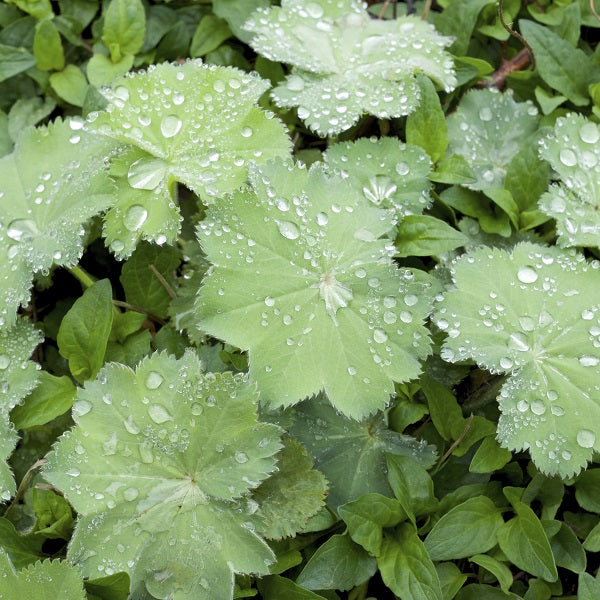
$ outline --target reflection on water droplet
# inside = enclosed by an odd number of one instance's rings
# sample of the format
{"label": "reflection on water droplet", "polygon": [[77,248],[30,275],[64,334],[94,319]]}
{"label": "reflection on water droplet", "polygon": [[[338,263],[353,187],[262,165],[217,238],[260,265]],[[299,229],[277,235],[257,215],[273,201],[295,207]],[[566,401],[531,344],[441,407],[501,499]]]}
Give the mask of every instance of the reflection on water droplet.
{"label": "reflection on water droplet", "polygon": [[499,365],[500,363],[501,368],[507,370],[512,368],[514,364],[512,360],[510,358],[506,357],[502,357],[500,360]]}
{"label": "reflection on water droplet", "polygon": [[175,115],[167,115],[162,120],[160,126],[161,132],[165,138],[169,138],[173,137],[178,134],[182,127],[182,122],[180,118]]}
{"label": "reflection on water droplet", "polygon": [[165,407],[159,404],[151,404],[148,408],[148,413],[150,417],[155,423],[160,424],[173,419],[170,413],[167,411]]}
{"label": "reflection on water droplet", "polygon": [[158,372],[154,371],[150,371],[147,376],[145,380],[145,384],[148,389],[152,390],[156,389],[163,383],[164,379]]}
{"label": "reflection on water droplet", "polygon": [[311,17],[315,19],[319,19],[323,16],[324,12],[323,7],[319,4],[315,2],[310,2],[306,4],[305,10]]}
{"label": "reflection on water droplet", "polygon": [[290,240],[294,240],[298,238],[300,234],[300,230],[296,224],[290,221],[276,221],[280,234],[285,238]]}
{"label": "reflection on water droplet", "polygon": [[148,211],[144,207],[140,205],[134,204],[128,208],[123,219],[123,223],[128,230],[133,232],[138,230],[145,222],[148,216]]}
{"label": "reflection on water droplet", "polygon": [[410,170],[410,169],[409,165],[405,162],[400,162],[396,164],[396,171],[399,175],[404,176],[409,174]]}
{"label": "reflection on water droplet", "polygon": [[600,359],[594,356],[588,355],[584,355],[579,358],[579,361],[581,365],[585,367],[596,366],[600,363]]}
{"label": "reflection on water droplet", "polygon": [[563,148],[559,154],[559,158],[562,163],[566,166],[575,166],[577,163],[577,158],[574,152],[569,149]]}
{"label": "reflection on water droplet", "polygon": [[135,435],[139,434],[140,430],[140,428],[135,422],[132,416],[133,415],[129,415],[126,420],[122,421],[125,428],[130,434]]}
{"label": "reflection on water droplet", "polygon": [[587,143],[594,144],[597,142],[600,136],[597,126],[591,122],[587,122],[580,127],[579,133],[581,140]]}
{"label": "reflection on water droplet", "polygon": [[253,129],[251,127],[247,126],[246,126],[242,128],[240,132],[242,136],[242,137],[247,138],[251,137],[253,133]]}
{"label": "reflection on water droplet", "polygon": [[10,222],[7,228],[6,233],[8,237],[18,242],[22,241],[26,242],[31,240],[40,233],[35,222],[30,219],[17,219]]}
{"label": "reflection on water droplet", "polygon": [[386,342],[388,338],[387,334],[384,330],[380,328],[376,328],[373,332],[373,337],[374,341],[378,343],[382,343]]}
{"label": "reflection on water droplet", "polygon": [[583,448],[591,448],[594,446],[596,437],[595,433],[591,431],[586,429],[581,429],[577,434],[577,443]]}
{"label": "reflection on water droplet", "polygon": [[329,219],[326,213],[321,212],[316,215],[316,221],[319,226],[324,226],[328,224]]}
{"label": "reflection on water droplet", "polygon": [[74,416],[82,416],[90,412],[92,408],[92,404],[86,400],[78,400],[73,403],[72,412]]}
{"label": "reflection on water droplet", "polygon": [[530,404],[531,411],[535,414],[539,416],[543,415],[546,411],[546,407],[545,403],[541,400],[535,400]]}
{"label": "reflection on water droplet", "polygon": [[133,163],[130,167],[128,173],[128,182],[130,186],[136,189],[154,190],[165,178],[167,171],[167,165],[163,160],[155,158],[141,158]]}
{"label": "reflection on water droplet", "polygon": [[528,351],[530,349],[528,337],[522,332],[513,332],[509,337],[508,347],[514,350],[522,352]]}
{"label": "reflection on water droplet", "polygon": [[517,275],[518,280],[524,283],[534,283],[538,278],[538,273],[533,267],[529,266],[524,266],[519,269]]}

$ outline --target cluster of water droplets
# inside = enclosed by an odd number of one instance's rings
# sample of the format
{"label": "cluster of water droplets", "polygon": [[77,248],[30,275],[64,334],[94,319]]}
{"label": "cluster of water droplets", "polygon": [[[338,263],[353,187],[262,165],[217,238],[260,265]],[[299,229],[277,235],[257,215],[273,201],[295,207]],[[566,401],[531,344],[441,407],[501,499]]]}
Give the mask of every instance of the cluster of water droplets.
{"label": "cluster of water droplets", "polygon": [[353,142],[340,143],[329,147],[324,157],[327,168],[344,179],[361,192],[368,201],[374,205],[393,209],[399,217],[421,213],[432,202],[429,195],[430,183],[427,178],[432,163],[425,151],[418,147],[404,144],[394,138],[363,138]]}
{"label": "cluster of water droplets", "polygon": [[332,135],[351,127],[365,111],[382,118],[397,117],[411,113],[419,103],[420,93],[414,77],[416,71],[423,72],[440,83],[450,92],[455,86],[456,80],[452,59],[444,50],[451,42],[450,38],[440,36],[430,24],[413,17],[401,17],[391,21],[373,20],[361,3],[301,2],[290,1],[281,6],[257,11],[243,27],[257,35],[250,42],[256,51],[275,61],[287,62],[297,67],[287,79],[273,90],[272,96],[278,105],[288,107],[298,106],[298,116],[312,129],[323,135]]}
{"label": "cluster of water droplets", "polygon": [[557,120],[553,131],[548,137],[540,139],[540,155],[549,161],[555,171],[560,175],[561,183],[552,185],[547,193],[543,195],[540,201],[540,207],[543,212],[556,219],[560,242],[564,246],[598,246],[598,238],[600,234],[600,218],[598,208],[598,199],[600,192],[600,131],[597,124],[580,115],[570,114]]}
{"label": "cluster of water droplets", "polygon": [[531,101],[515,102],[510,92],[502,93],[489,90],[475,90],[464,95],[456,111],[447,120],[448,125],[449,151],[460,155],[468,162],[477,181],[468,185],[471,189],[480,190],[493,187],[502,187],[508,166],[529,136],[537,129],[539,120],[538,111]]}

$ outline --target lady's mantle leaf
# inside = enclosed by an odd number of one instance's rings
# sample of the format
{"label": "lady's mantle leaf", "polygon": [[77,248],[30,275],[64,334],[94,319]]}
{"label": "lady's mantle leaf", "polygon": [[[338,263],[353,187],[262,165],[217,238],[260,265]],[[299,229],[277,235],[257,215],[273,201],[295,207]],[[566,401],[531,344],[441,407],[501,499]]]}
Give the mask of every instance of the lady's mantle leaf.
{"label": "lady's mantle leaf", "polygon": [[15,600],[20,598],[30,600],[44,600],[50,598],[62,598],[72,600],[84,600],[88,597],[85,592],[82,577],[76,568],[66,562],[57,560],[53,561],[48,560],[32,564],[17,572],[6,552],[0,548],[0,578],[3,593],[8,593],[4,597],[10,600]]}
{"label": "lady's mantle leaf", "polygon": [[0,325],[14,323],[18,306],[27,302],[33,273],[47,272],[52,265],[72,265],[78,260],[82,252],[81,238],[84,232],[82,226],[89,218],[110,205],[113,187],[104,173],[100,157],[105,156],[110,145],[103,139],[81,131],[82,121],[72,120],[68,122],[57,121],[46,128],[28,129],[20,136],[13,153],[0,159],[0,262],[3,266],[3,275],[0,281]]}
{"label": "lady's mantle leaf", "polygon": [[466,93],[455,112],[447,118],[449,143],[448,154],[456,153],[466,159],[477,181],[466,186],[472,189],[479,190],[498,187],[502,187],[508,166],[521,147],[525,139],[537,129],[538,123],[537,110],[531,102],[519,103],[514,101],[510,93],[501,94],[490,90],[480,90]]}
{"label": "lady's mantle leaf", "polygon": [[324,155],[325,162],[329,170],[345,179],[375,205],[395,210],[398,217],[419,214],[432,203],[428,193],[431,184],[427,178],[430,172],[431,162],[425,151],[417,146],[404,144],[394,138],[362,138],[355,142],[338,143],[330,147]]}
{"label": "lady's mantle leaf", "polygon": [[15,484],[13,476],[6,461],[14,449],[17,441],[17,435],[10,421],[9,416],[10,411],[23,400],[28,393],[35,387],[38,379],[37,366],[34,362],[28,360],[36,346],[41,342],[41,335],[28,321],[19,318],[11,329],[0,329],[0,502],[8,500],[15,493]]}
{"label": "lady's mantle leaf", "polygon": [[109,102],[105,112],[89,115],[89,127],[120,142],[130,145],[125,155],[118,158],[113,166],[113,174],[119,176],[119,201],[106,217],[105,234],[111,249],[121,258],[130,255],[140,237],[160,244],[173,242],[178,233],[180,217],[175,202],[175,182],[181,182],[207,202],[219,195],[237,188],[245,181],[249,161],[263,162],[274,157],[284,157],[289,154],[290,141],[281,123],[255,105],[269,83],[234,68],[208,66],[196,60],[179,65],[165,63],[123,78],[102,92]]}
{"label": "lady's mantle leaf", "polygon": [[563,246],[600,246],[600,213],[599,209],[600,189],[600,131],[598,125],[582,116],[572,113],[565,117],[557,119],[553,132],[547,139],[541,141],[541,156],[550,163],[561,179],[561,183],[553,185],[540,199],[540,207],[543,212],[556,219],[556,224],[559,243]]}
{"label": "lady's mantle leaf", "polygon": [[278,456],[278,472],[263,482],[252,496],[260,503],[259,515],[262,521],[258,528],[261,534],[272,539],[278,539],[294,535],[307,524],[309,518],[316,514],[324,505],[324,499],[327,489],[327,483],[322,473],[313,469],[313,461],[301,444],[290,437],[284,440],[284,447]]}
{"label": "lady's mantle leaf", "polygon": [[425,74],[449,91],[455,87],[456,81],[452,60],[444,50],[453,40],[438,34],[431,25],[415,17],[403,17],[387,21],[371,19],[362,1],[354,0],[319,0],[308,2],[301,0],[282,0],[282,6],[256,10],[243,28],[257,35],[249,42],[257,52],[272,60],[293,65],[292,74],[271,92],[275,102],[282,107],[298,107],[298,115],[313,130],[322,135],[336,134],[352,126],[364,111],[382,118],[397,117],[411,113],[419,105],[420,89],[415,78],[416,71]]}
{"label": "lady's mantle leaf", "polygon": [[322,471],[330,482],[330,493],[326,502],[336,510],[342,504],[355,500],[366,493],[377,493],[387,496],[393,496],[392,490],[388,482],[386,460],[386,453],[410,457],[423,467],[428,468],[434,463],[436,457],[435,448],[407,435],[400,434],[388,428],[381,413],[361,423],[348,419],[338,414],[331,406],[324,403],[317,398],[302,403],[295,409],[298,417],[290,431],[309,451],[315,458],[317,468]]}
{"label": "lady's mantle leaf", "polygon": [[504,447],[514,450],[529,449],[536,466],[544,473],[568,477],[579,471],[600,447],[600,373],[598,369],[600,362],[600,263],[587,263],[583,256],[529,243],[516,245],[512,253],[498,249],[478,249],[463,255],[454,263],[452,271],[456,289],[447,292],[434,320],[438,327],[449,332],[441,355],[450,362],[472,358],[481,366],[495,372],[505,372],[511,374],[499,393],[501,414],[498,426],[498,438]]}
{"label": "lady's mantle leaf", "polygon": [[388,240],[380,239],[394,224],[391,213],[368,205],[358,192],[338,178],[327,178],[318,165],[309,171],[279,163],[260,167],[250,172],[252,188],[235,194],[210,207],[205,220],[199,225],[198,236],[213,267],[200,291],[196,306],[202,329],[250,353],[250,377],[258,382],[262,399],[274,406],[289,406],[324,389],[331,403],[345,414],[357,420],[383,407],[394,389],[392,381],[406,381],[420,374],[419,359],[429,354],[429,339],[423,322],[430,310],[429,290],[408,270],[398,270],[390,257],[395,250]]}
{"label": "lady's mantle leaf", "polygon": [[274,557],[270,549],[249,526],[257,503],[249,500],[249,493],[274,470],[279,447],[279,427],[256,422],[256,391],[241,379],[228,374],[203,374],[198,360],[190,351],[180,360],[157,354],[141,362],[136,371],[111,363],[100,372],[98,378],[80,390],[72,411],[77,426],[58,441],[48,459],[46,478],[63,492],[80,515],[68,555],[89,576],[124,571],[131,573],[133,590],[143,585],[156,598],[167,598],[176,592],[179,598],[207,599],[232,597],[234,572],[265,574]]}

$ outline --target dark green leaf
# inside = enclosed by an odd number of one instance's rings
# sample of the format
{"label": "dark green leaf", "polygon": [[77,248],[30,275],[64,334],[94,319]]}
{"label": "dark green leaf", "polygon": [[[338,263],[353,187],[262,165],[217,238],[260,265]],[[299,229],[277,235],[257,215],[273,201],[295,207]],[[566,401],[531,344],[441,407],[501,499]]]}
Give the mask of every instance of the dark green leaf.
{"label": "dark green leaf", "polygon": [[425,546],[433,560],[444,560],[461,558],[487,552],[497,544],[497,533],[503,522],[500,513],[491,500],[485,496],[478,496],[467,500],[455,507],[445,514],[436,523],[425,540]]}
{"label": "dark green leaf", "polygon": [[311,590],[337,589],[347,591],[362,583],[374,575],[377,569],[377,562],[360,546],[353,542],[349,535],[334,535],[318,548],[312,556],[296,580],[297,584]]}
{"label": "dark green leaf", "polygon": [[19,534],[12,523],[4,517],[0,517],[0,547],[5,550],[16,568],[19,569],[39,559],[41,554],[41,546],[43,538],[35,536],[24,537]]}
{"label": "dark green leaf", "polygon": [[62,321],[57,338],[58,347],[62,356],[68,359],[71,372],[76,380],[81,383],[95,377],[102,365],[113,318],[112,289],[109,279],[104,279],[97,282],[85,291],[83,295],[75,302]]}
{"label": "dark green leaf", "polygon": [[111,0],[104,14],[104,22],[102,39],[110,51],[112,62],[119,62],[124,55],[137,53],[142,46],[145,33],[145,13],[141,0]]}
{"label": "dark green leaf", "polygon": [[129,574],[122,572],[100,578],[85,580],[84,584],[89,596],[99,600],[127,600],[129,597],[130,581]]}
{"label": "dark green leaf", "polygon": [[405,523],[400,525],[392,532],[386,535],[383,541],[381,553],[377,559],[383,581],[394,593],[402,598],[413,600],[443,600],[442,592],[438,575],[430,558],[413,525]]}
{"label": "dark green leaf", "polygon": [[418,215],[411,215],[404,218],[399,224],[397,229],[396,248],[400,257],[413,256],[437,256],[463,245],[469,241],[467,237],[443,221],[432,216]]}
{"label": "dark green leaf", "polygon": [[227,39],[231,36],[231,32],[226,22],[219,18],[213,15],[206,15],[201,20],[195,32],[191,42],[190,51],[190,56],[195,57],[201,57],[217,48]]}
{"label": "dark green leaf", "polygon": [[489,436],[484,439],[474,455],[469,468],[469,472],[480,473],[490,473],[500,469],[506,465],[512,458],[512,452],[499,446],[494,436]]}
{"label": "dark green leaf", "polygon": [[32,493],[32,503],[33,509],[36,519],[36,528],[35,533],[46,538],[59,538],[67,540],[70,538],[74,524],[74,517],[70,506],[64,497],[51,490],[37,488],[33,488]]}
{"label": "dark green leaf", "polygon": [[575,483],[575,493],[577,501],[582,508],[591,512],[600,513],[600,497],[599,493],[600,487],[600,468],[596,469],[591,469],[583,473]]}
{"label": "dark green leaf", "polygon": [[[563,522],[555,521],[544,521],[542,523],[550,540],[550,544],[556,565],[578,573],[585,571],[586,567],[586,555],[582,545],[573,531],[568,525]],[[548,526],[553,523],[557,523],[559,527],[558,532],[551,536]]]}
{"label": "dark green leaf", "polygon": [[297,600],[322,600],[323,597],[298,585],[289,579],[276,575],[272,575],[264,578],[257,581],[258,588],[262,596],[263,600],[279,600],[286,598]]}
{"label": "dark green leaf", "polygon": [[32,67],[36,62],[36,58],[23,48],[19,48],[3,44],[0,44],[0,81],[3,81]]}

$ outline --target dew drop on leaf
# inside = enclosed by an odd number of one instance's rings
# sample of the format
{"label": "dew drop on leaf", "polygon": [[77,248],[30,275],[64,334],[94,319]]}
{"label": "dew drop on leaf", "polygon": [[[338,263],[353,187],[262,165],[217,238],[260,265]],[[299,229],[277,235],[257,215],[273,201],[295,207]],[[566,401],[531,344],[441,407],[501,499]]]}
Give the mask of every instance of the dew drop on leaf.
{"label": "dew drop on leaf", "polygon": [[148,408],[148,413],[150,417],[155,423],[160,424],[173,419],[172,415],[168,412],[164,406],[159,404],[151,404]]}
{"label": "dew drop on leaf", "polygon": [[248,462],[248,458],[247,454],[241,451],[236,451],[234,457],[236,462],[240,463],[241,464]]}
{"label": "dew drop on leaf", "polygon": [[17,219],[9,223],[6,232],[7,236],[12,239],[19,242],[22,241],[29,241],[40,233],[34,221],[29,219]]}
{"label": "dew drop on leaf", "polygon": [[374,341],[378,343],[382,343],[386,342],[388,338],[387,334],[384,330],[380,328],[376,328],[373,333],[373,337]]}
{"label": "dew drop on leaf", "polygon": [[507,370],[512,368],[514,364],[512,360],[510,358],[506,357],[502,357],[499,362],[500,366],[504,369]]}
{"label": "dew drop on leaf", "polygon": [[577,434],[576,438],[579,445],[583,448],[592,448],[595,443],[596,435],[592,431],[585,429],[581,429]]}
{"label": "dew drop on leaf", "polygon": [[139,493],[138,489],[131,487],[124,490],[123,495],[124,499],[128,501],[132,501],[136,499],[138,497]]}
{"label": "dew drop on leaf", "polygon": [[524,266],[519,269],[517,275],[518,280],[524,283],[534,283],[538,278],[538,273],[533,267],[529,266]]}
{"label": "dew drop on leaf", "polygon": [[356,375],[357,371],[356,367],[352,366],[354,365],[350,365],[346,368],[348,372],[351,376]]}
{"label": "dew drop on leaf", "polygon": [[173,137],[179,133],[182,127],[182,122],[180,118],[175,115],[166,115],[162,120],[160,125],[161,133],[165,138],[169,138]]}
{"label": "dew drop on leaf", "polygon": [[587,143],[594,144],[599,140],[600,134],[597,127],[593,122],[587,122],[581,126],[579,130],[579,133],[581,140]]}
{"label": "dew drop on leaf", "polygon": [[138,447],[141,459],[143,463],[149,464],[154,461],[154,457],[151,444],[146,441],[141,443]]}
{"label": "dew drop on leaf", "polygon": [[600,359],[594,356],[590,355],[584,355],[579,358],[579,362],[582,366],[587,367],[596,366],[600,363]]}
{"label": "dew drop on leaf", "polygon": [[399,175],[404,176],[408,175],[410,171],[410,167],[409,167],[408,163],[407,163],[403,161],[396,164],[396,171]]}
{"label": "dew drop on leaf", "polygon": [[128,230],[133,232],[138,230],[142,226],[146,220],[148,216],[148,212],[143,206],[134,204],[128,208],[126,212],[124,217],[123,222],[125,226]]}
{"label": "dew drop on leaf", "polygon": [[11,362],[11,361],[8,357],[4,355],[0,355],[0,370],[4,370],[7,369]]}
{"label": "dew drop on leaf", "polygon": [[151,390],[155,390],[162,384],[164,380],[162,376],[158,372],[154,371],[150,371],[146,377],[145,382],[146,387]]}
{"label": "dew drop on leaf", "polygon": [[559,154],[559,158],[562,163],[566,166],[575,166],[577,163],[577,158],[575,154],[572,150],[568,149],[562,149]]}
{"label": "dew drop on leaf", "polygon": [[85,400],[79,400],[73,403],[72,411],[74,416],[82,416],[90,412],[92,408],[91,403]]}
{"label": "dew drop on leaf", "polygon": [[242,136],[242,137],[247,138],[251,137],[253,133],[253,129],[251,127],[247,126],[246,126],[242,128],[240,132]]}
{"label": "dew drop on leaf", "polygon": [[284,238],[291,240],[297,239],[300,235],[300,231],[297,225],[290,221],[277,221],[277,225],[280,233]]}
{"label": "dew drop on leaf", "polygon": [[123,422],[123,424],[125,428],[129,433],[133,435],[137,435],[140,431],[140,427],[136,424],[132,416],[130,414]]}
{"label": "dew drop on leaf", "polygon": [[160,183],[164,180],[166,173],[167,165],[162,159],[150,158],[140,158],[131,165],[128,172],[128,182],[130,186],[136,189],[153,190],[157,188]]}

